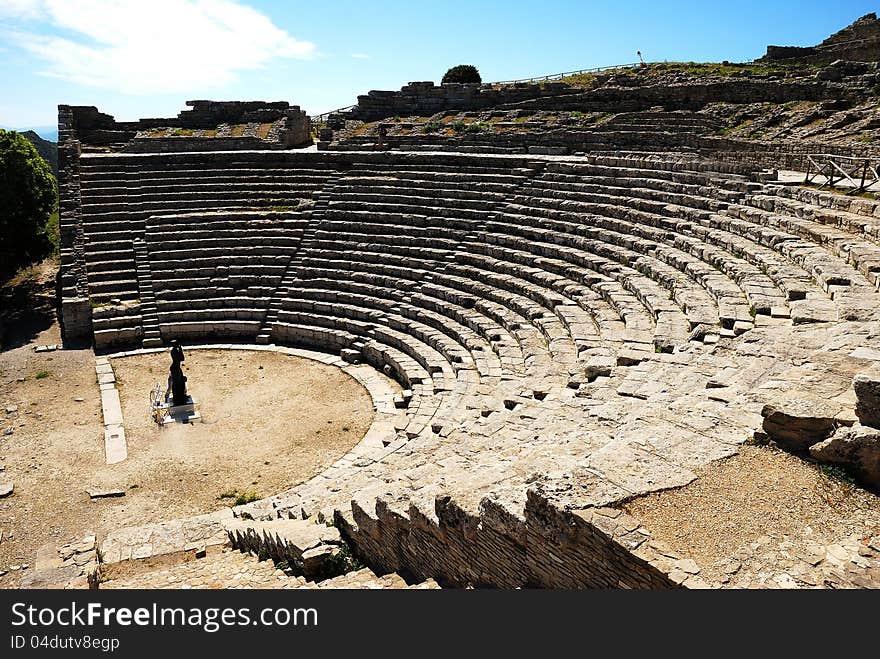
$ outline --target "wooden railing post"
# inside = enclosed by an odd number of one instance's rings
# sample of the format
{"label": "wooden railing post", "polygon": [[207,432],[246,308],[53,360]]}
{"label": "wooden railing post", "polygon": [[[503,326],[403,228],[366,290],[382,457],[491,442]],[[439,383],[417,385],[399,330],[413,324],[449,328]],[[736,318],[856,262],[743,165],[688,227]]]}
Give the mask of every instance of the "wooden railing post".
{"label": "wooden railing post", "polygon": [[847,194],[864,193],[876,185],[880,184],[880,162],[853,156],[842,156],[830,154],[806,154],[806,168],[804,184],[814,183],[820,174],[827,180],[820,184],[819,188],[832,187],[844,180],[848,181],[851,187]]}

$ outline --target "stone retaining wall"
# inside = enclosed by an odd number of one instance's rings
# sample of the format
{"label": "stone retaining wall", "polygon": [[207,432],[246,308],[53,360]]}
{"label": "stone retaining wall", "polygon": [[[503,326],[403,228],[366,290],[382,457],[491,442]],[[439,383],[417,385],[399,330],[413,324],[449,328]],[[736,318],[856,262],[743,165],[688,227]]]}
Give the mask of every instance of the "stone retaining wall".
{"label": "stone retaining wall", "polygon": [[504,106],[499,109],[522,109],[620,113],[625,112],[638,112],[661,106],[667,111],[686,110],[697,111],[712,103],[722,103],[749,104],[766,102],[780,104],[796,101],[818,101],[839,98],[847,94],[845,86],[826,82],[787,82],[779,80],[758,80],[736,79],[705,83],[693,83],[636,87],[608,87],[549,98],[538,98]]}
{"label": "stone retaining wall", "polygon": [[202,152],[207,151],[231,151],[242,150],[281,149],[286,147],[281,143],[268,143],[260,138],[252,137],[237,137],[221,138],[199,137],[166,137],[164,138],[154,138],[136,139],[125,148],[125,152],[136,153]]}
{"label": "stone retaining wall", "polygon": [[82,226],[80,188],[80,169],[79,162],[81,147],[77,134],[74,108],[62,105],[59,109],[59,141],[58,145],[59,163],[59,204],[61,327],[63,341],[68,344],[90,341],[92,331],[90,307],[88,297],[88,282],[85,264],[85,247]]}
{"label": "stone retaining wall", "polygon": [[396,116],[429,116],[444,110],[480,110],[532,99],[554,97],[571,92],[572,88],[564,83],[548,83],[543,85],[523,83],[500,87],[475,84],[445,84],[438,86],[431,82],[411,82],[396,92],[375,90],[358,97],[358,104],[352,111],[346,114],[346,118],[370,121]]}
{"label": "stone retaining wall", "polygon": [[[522,133],[506,135],[468,135],[453,137],[427,135],[417,136],[391,136],[385,138],[385,147],[389,149],[434,151],[454,151],[463,153],[492,152],[503,154],[545,154],[568,155],[582,152],[588,155],[618,152],[653,152],[668,154],[675,152],[695,158],[700,157],[721,163],[736,163],[747,169],[776,169],[806,171],[808,154],[825,154],[879,160],[880,153],[874,146],[853,144],[845,145],[819,142],[765,141],[750,141],[731,138],[657,132],[652,134],[645,132],[632,133],[607,131],[591,133],[580,131],[559,130],[546,133]],[[357,151],[375,148],[375,138],[357,137],[332,145],[333,151]]]}
{"label": "stone retaining wall", "polygon": [[687,583],[689,575],[663,563],[663,557],[650,547],[649,534],[636,521],[617,510],[597,509],[570,512],[556,508],[538,489],[530,489],[523,516],[514,514],[487,498],[481,503],[479,515],[469,514],[448,497],[437,498],[434,515],[422,513],[414,504],[406,510],[396,510],[380,499],[376,501],[375,510],[367,510],[353,500],[351,516],[337,511],[335,520],[342,533],[372,567],[384,571],[405,573],[421,579],[433,577],[441,584],[456,587],[629,588],[662,589],[696,585]]}
{"label": "stone retaining wall", "polygon": [[575,88],[564,83],[522,84],[497,88],[487,85],[468,85],[450,84],[437,86],[430,82],[409,84],[396,91],[373,91],[358,97],[358,104],[341,118],[370,122],[396,116],[429,116],[442,111],[476,111],[490,109],[517,109],[598,112],[638,112],[660,106],[668,110],[699,110],[711,103],[722,102],[743,104],[765,102],[781,104],[793,101],[819,101],[839,98],[846,94],[846,87],[822,81],[808,82],[802,81],[730,79],[711,82],[633,87],[603,87],[593,90]]}
{"label": "stone retaining wall", "polygon": [[757,142],[724,138],[701,138],[702,153],[712,154],[714,158],[724,162],[734,162],[755,168],[761,168],[806,171],[808,154],[830,154],[845,157],[863,158],[876,160],[880,159],[880,152],[872,146],[830,144],[819,142],[802,142],[780,141]]}

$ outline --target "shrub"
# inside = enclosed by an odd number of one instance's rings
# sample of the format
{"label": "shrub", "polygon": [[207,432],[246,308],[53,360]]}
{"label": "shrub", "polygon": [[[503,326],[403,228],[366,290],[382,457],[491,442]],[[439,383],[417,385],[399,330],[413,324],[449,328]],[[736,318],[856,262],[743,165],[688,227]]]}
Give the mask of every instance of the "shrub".
{"label": "shrub", "polygon": [[460,133],[466,131],[467,125],[463,120],[458,120],[451,123],[450,128],[456,133]]}
{"label": "shrub", "polygon": [[348,545],[343,545],[337,553],[327,558],[321,571],[320,580],[323,580],[339,576],[354,571],[360,570],[366,567],[351,551]]}
{"label": "shrub", "polygon": [[423,128],[423,133],[434,133],[438,132],[442,129],[442,125],[440,122],[432,121],[425,124]]}
{"label": "shrub", "polygon": [[449,69],[443,77],[442,84],[454,83],[467,84],[475,83],[480,85],[482,82],[481,75],[476,67],[472,65],[459,65]]}
{"label": "shrub", "polygon": [[225,491],[219,495],[218,499],[222,500],[227,499],[234,499],[233,505],[236,506],[245,505],[263,498],[255,492],[250,491],[242,492],[236,489]]}
{"label": "shrub", "polygon": [[9,275],[22,266],[45,256],[52,251],[52,243],[47,230],[47,224],[57,204],[57,186],[50,167],[28,140],[17,132],[0,130],[0,214],[0,276]]}

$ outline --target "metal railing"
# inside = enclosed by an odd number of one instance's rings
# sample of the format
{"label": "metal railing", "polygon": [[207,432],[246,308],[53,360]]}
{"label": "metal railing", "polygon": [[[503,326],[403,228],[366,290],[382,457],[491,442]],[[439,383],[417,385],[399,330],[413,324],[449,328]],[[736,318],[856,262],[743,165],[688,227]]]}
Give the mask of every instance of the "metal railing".
{"label": "metal railing", "polygon": [[543,82],[562,79],[566,77],[590,73],[598,73],[603,71],[630,68],[641,66],[641,62],[624,64],[590,68],[546,75],[523,79],[492,82],[486,84],[495,85],[505,85],[525,83]]}
{"label": "metal railing", "polygon": [[354,109],[357,105],[346,106],[348,107],[341,108],[310,117],[313,123],[322,123],[327,121],[331,115],[336,114],[342,114],[350,111]]}
{"label": "metal railing", "polygon": [[818,186],[821,188],[833,187],[846,180],[852,188],[849,193],[862,193],[876,185],[880,184],[880,162],[865,158],[842,156],[830,154],[807,154],[807,170],[804,183],[816,183],[821,177],[826,180]]}

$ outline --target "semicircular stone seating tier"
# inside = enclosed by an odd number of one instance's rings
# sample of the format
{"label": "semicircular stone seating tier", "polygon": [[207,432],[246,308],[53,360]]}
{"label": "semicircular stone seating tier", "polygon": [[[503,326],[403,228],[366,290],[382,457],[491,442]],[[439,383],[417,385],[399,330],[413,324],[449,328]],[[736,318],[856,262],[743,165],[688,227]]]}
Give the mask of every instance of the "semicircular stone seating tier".
{"label": "semicircular stone seating tier", "polygon": [[[92,250],[87,262],[94,299],[136,294],[137,275],[149,271],[161,339],[208,340],[218,336],[321,350],[376,367],[402,384],[405,415],[374,454],[341,464],[271,500],[272,516],[351,510],[351,500],[376,501],[404,517],[413,505],[430,520],[437,495],[451,492],[462,509],[477,511],[486,497],[520,517],[529,487],[539,483],[559,504],[579,508],[607,505],[642,493],[687,484],[703,464],[732,454],[761,424],[760,408],[771,398],[798,389],[852,414],[851,374],[866,362],[857,349],[879,344],[880,219],[851,210],[823,209],[822,200],[717,164],[634,157],[534,157],[348,153],[286,162],[270,175],[251,161],[238,174],[206,172],[182,159],[166,172],[157,158],[137,161],[84,158],[83,209]],[[289,192],[250,205],[232,191],[251,178],[284,179],[293,191],[299,171],[307,181],[308,208],[272,211],[271,206],[290,205]],[[221,189],[242,206],[176,207],[177,183],[196,192],[206,178],[218,178],[217,187],[198,191],[206,199]],[[128,213],[106,199],[117,195],[138,212],[130,229],[106,232],[115,213]],[[144,240],[145,264],[112,241]],[[96,323],[96,333],[118,329]]]}
{"label": "semicircular stone seating tier", "polygon": [[[314,197],[336,173],[334,163],[319,162],[292,167],[283,155],[242,153],[238,154],[194,154],[82,156],[80,163],[82,228],[85,241],[85,260],[96,347],[103,348],[141,343],[150,325],[158,333],[150,266],[146,259],[147,247],[138,242],[147,238],[155,255],[157,275],[173,280],[190,278],[194,288],[200,286],[211,264],[219,268],[222,283],[224,250],[237,251],[238,261],[230,256],[225,270],[234,277],[239,266],[243,277],[259,275],[256,261],[263,260],[268,281],[258,287],[274,289],[272,266],[290,259],[287,253],[301,235],[300,219],[307,218]],[[240,298],[230,309],[243,305],[241,313],[232,315],[231,320],[250,320],[245,311],[259,308],[261,291],[253,290],[250,303]],[[240,297],[241,287],[221,285],[213,306],[227,304],[220,299]],[[194,258],[193,272],[179,266]],[[275,226],[251,230],[261,223],[274,222]],[[219,337],[226,333],[220,325],[214,331]],[[179,280],[171,286],[185,288]],[[200,218],[203,213],[211,213],[203,222]],[[245,266],[243,258],[255,259]],[[253,213],[264,213],[265,220]]]}

